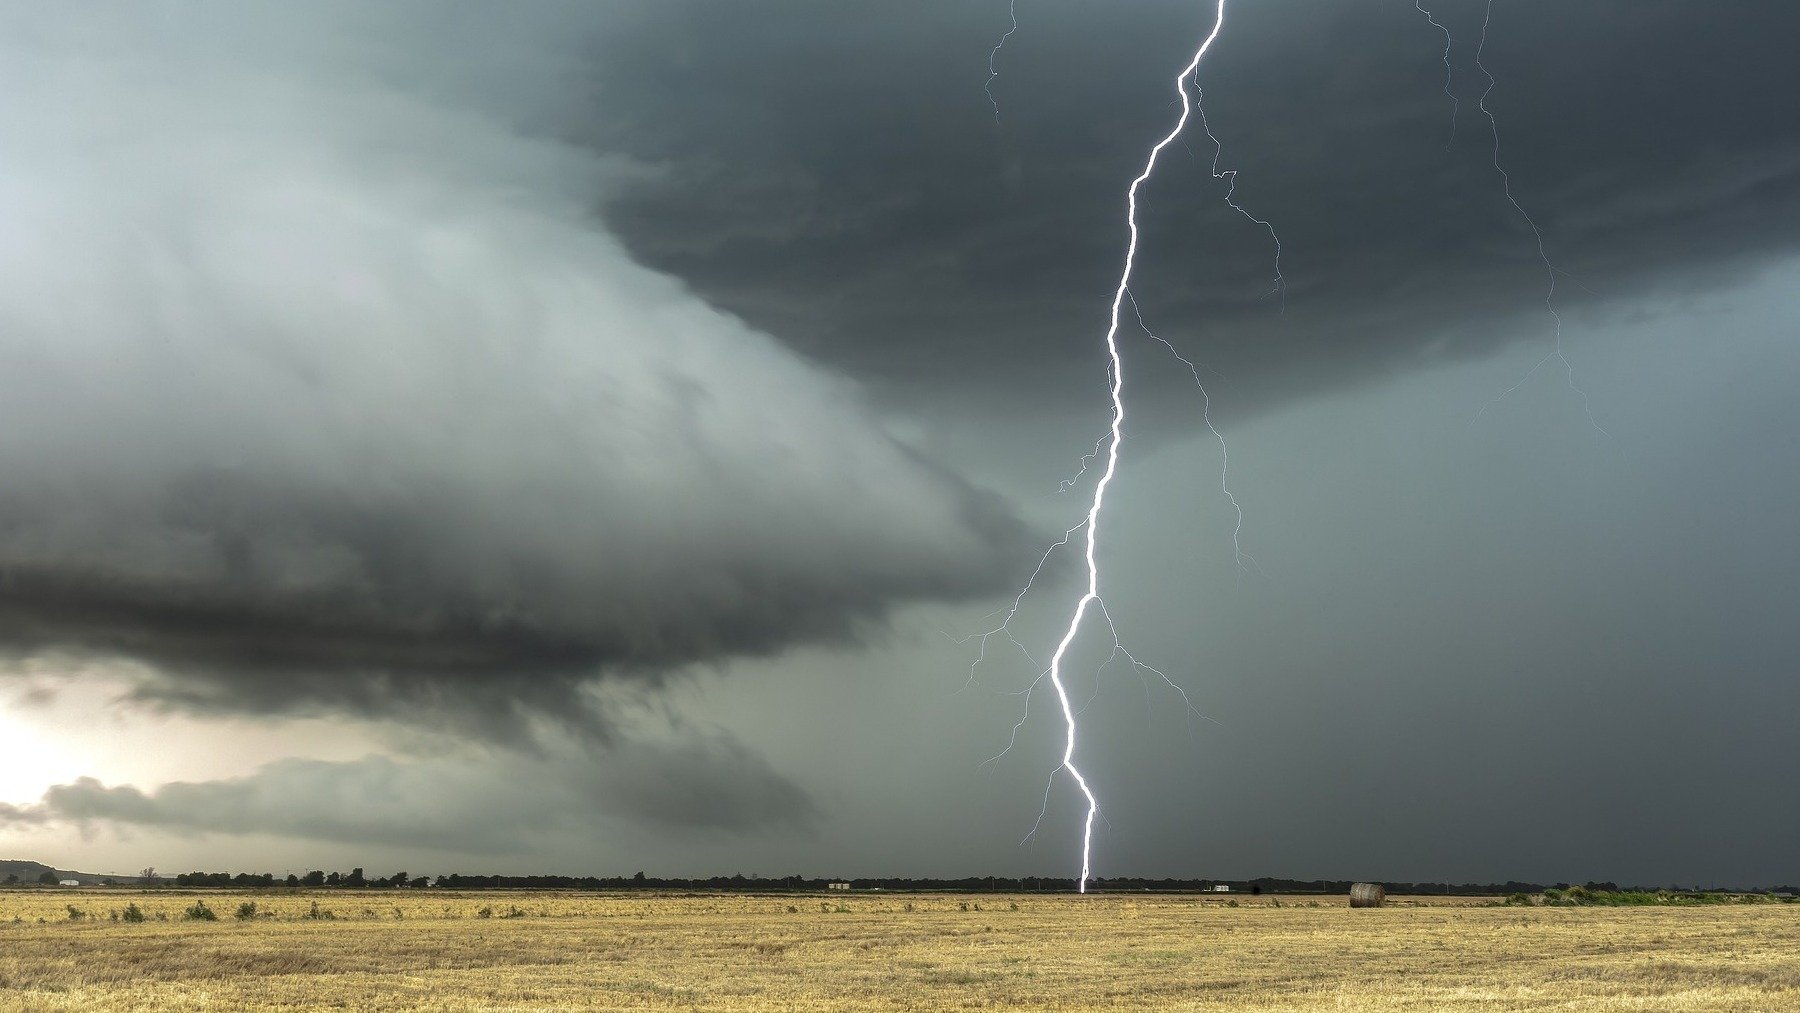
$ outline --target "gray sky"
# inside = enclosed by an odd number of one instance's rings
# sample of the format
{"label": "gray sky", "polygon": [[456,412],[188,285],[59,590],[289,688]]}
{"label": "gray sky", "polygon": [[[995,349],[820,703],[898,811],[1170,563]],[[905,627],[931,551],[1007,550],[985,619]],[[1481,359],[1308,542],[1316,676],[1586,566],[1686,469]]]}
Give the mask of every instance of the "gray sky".
{"label": "gray sky", "polygon": [[[1123,242],[1123,187],[1178,111],[1169,79],[1210,25],[1211,4],[1021,2],[987,99],[988,54],[1008,25],[1006,3],[540,5],[523,17],[476,8],[232,5],[0,10],[0,139],[0,463],[0,850],[69,867],[384,868],[687,874],[1073,874],[1079,807],[1055,767],[1062,727],[1035,673],[1078,592],[1073,559],[1057,555],[975,671],[977,637],[1085,504],[1093,474],[1058,492],[1106,424],[1102,336]],[[1082,758],[1103,798],[1097,874],[1791,883],[1796,815],[1779,801],[1795,767],[1795,423],[1800,133],[1786,107],[1800,73],[1780,49],[1798,26],[1775,4],[1495,2],[1481,70],[1473,62],[1485,5],[1442,2],[1444,35],[1404,2],[1236,4],[1198,82],[1233,198],[1280,234],[1282,293],[1269,234],[1228,207],[1207,134],[1191,128],[1144,191],[1138,301],[1149,326],[1202,366],[1253,565],[1236,566],[1219,453],[1187,367],[1133,327],[1122,335],[1132,414],[1102,537],[1105,601],[1125,646],[1187,692],[1114,658],[1104,623],[1090,623],[1069,668],[1083,723]],[[1515,195],[1544,231],[1575,391],[1555,349],[1534,238],[1505,198],[1485,103]]]}

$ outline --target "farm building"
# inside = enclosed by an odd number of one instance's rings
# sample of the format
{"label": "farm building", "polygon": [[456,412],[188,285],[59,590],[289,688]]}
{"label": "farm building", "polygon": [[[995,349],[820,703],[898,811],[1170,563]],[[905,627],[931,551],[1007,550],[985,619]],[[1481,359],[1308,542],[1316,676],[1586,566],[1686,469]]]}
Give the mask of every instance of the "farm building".
{"label": "farm building", "polygon": [[1211,892],[1220,893],[1227,893],[1231,892],[1231,887],[1227,884],[1215,884],[1210,889]]}
{"label": "farm building", "polygon": [[850,882],[839,881],[827,883],[827,889],[837,891],[848,891],[851,887]]}
{"label": "farm building", "polygon": [[64,879],[59,881],[59,885],[63,887],[78,887],[82,884],[78,880],[72,879]]}

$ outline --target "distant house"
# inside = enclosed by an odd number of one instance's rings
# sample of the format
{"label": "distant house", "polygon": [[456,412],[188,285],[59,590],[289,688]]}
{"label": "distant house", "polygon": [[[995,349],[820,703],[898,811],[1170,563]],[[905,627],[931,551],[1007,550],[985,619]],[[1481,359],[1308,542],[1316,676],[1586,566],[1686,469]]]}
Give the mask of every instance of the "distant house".
{"label": "distant house", "polygon": [[63,887],[78,887],[82,885],[79,880],[71,879],[64,879],[59,881],[59,885]]}
{"label": "distant house", "polygon": [[851,886],[850,882],[837,881],[826,883],[827,889],[837,891],[846,891],[850,890]]}
{"label": "distant house", "polygon": [[1231,887],[1227,884],[1215,884],[1210,888],[1211,892],[1220,893],[1228,893],[1231,891]]}

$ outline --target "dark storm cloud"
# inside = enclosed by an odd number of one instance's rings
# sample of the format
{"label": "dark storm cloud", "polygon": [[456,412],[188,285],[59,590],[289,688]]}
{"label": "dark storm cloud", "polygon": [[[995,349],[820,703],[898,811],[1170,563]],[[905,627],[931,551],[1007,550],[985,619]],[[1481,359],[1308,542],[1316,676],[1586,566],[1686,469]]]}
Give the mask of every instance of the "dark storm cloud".
{"label": "dark storm cloud", "polygon": [[806,828],[818,814],[810,796],[728,736],[692,735],[669,742],[628,741],[597,756],[576,748],[535,756],[504,752],[473,759],[465,757],[405,760],[374,756],[351,762],[287,759],[268,764],[246,776],[216,781],[168,783],[148,791],[129,785],[108,786],[91,777],[48,788],[40,803],[0,806],[0,828],[33,828],[52,824],[149,828],[204,834],[269,834],[315,841],[394,845],[492,853],[514,851],[545,835],[599,832],[621,821],[653,828],[735,835],[771,828]]}
{"label": "dark storm cloud", "polygon": [[[788,352],[783,343],[875,383],[908,407],[1012,394],[1046,405],[1041,380],[1092,386],[1096,333],[1120,247],[1120,187],[1174,111],[1167,75],[1206,26],[1209,4],[1031,4],[999,61],[999,126],[981,88],[1004,9],[960,2],[883,6],[645,4],[542,6],[519,18],[414,5],[306,10],[281,5],[6,11],[4,238],[0,650],[128,655],[155,667],[143,693],[194,708],[460,713],[499,733],[518,726],[514,705],[570,715],[578,684],[600,670],[640,673],[858,634],[896,602],[994,591],[1017,552],[1002,509],[891,439],[851,387]],[[1221,204],[1205,137],[1190,131],[1146,194],[1144,271],[1136,290],[1151,323],[1226,375],[1226,411],[1490,345],[1539,299],[1543,276],[1493,174],[1471,57],[1482,7],[1465,0],[1438,9],[1456,37],[1454,88],[1463,98],[1453,149],[1436,30],[1406,3],[1238,5],[1201,78],[1240,201],[1280,226],[1290,287],[1283,313],[1270,297],[1267,237]],[[1487,51],[1509,166],[1569,278],[1565,299],[1624,299],[1651,282],[1705,283],[1792,239],[1800,139],[1781,113],[1800,73],[1782,49],[1794,16],[1778,5],[1606,4],[1499,4]],[[770,336],[718,313],[632,257],[670,272]],[[624,247],[591,220],[603,206]]]}
{"label": "dark storm cloud", "polygon": [[0,653],[124,656],[151,666],[139,693],[189,708],[266,712],[359,712],[517,733],[529,711],[582,722],[579,687],[603,671],[651,680],[678,666],[858,636],[900,601],[968,596],[1005,585],[1016,527],[998,503],[898,442],[853,386],[634,262],[590,213],[617,167],[561,140],[576,96],[589,96],[581,46],[608,27],[590,8],[537,7],[527,16],[405,5],[377,9],[175,5],[153,9],[26,7],[4,11],[0,295]]}
{"label": "dark storm cloud", "polygon": [[[1209,23],[1211,3],[1022,3],[1019,30],[998,57],[999,126],[983,92],[989,48],[1008,24],[1005,2],[899,5],[659,3],[628,32],[601,43],[600,78],[629,114],[598,121],[604,145],[659,163],[666,171],[614,201],[609,214],[633,250],[809,352],[881,382],[903,403],[1012,393],[1043,405],[1045,379],[1087,387],[1096,368],[1094,344],[1122,250],[1122,188],[1175,113],[1169,79]],[[1236,199],[1280,229],[1290,287],[1284,313],[1270,297],[1272,252],[1265,234],[1221,204],[1226,185],[1209,177],[1210,142],[1196,129],[1170,151],[1144,198],[1145,253],[1136,290],[1151,323],[1223,373],[1226,408],[1252,407],[1447,356],[1477,355],[1534,330],[1545,280],[1529,234],[1504,200],[1478,98],[1488,83],[1472,65],[1484,4],[1446,0],[1433,7],[1452,31],[1456,125],[1443,89],[1442,35],[1408,2],[1232,4],[1225,32],[1199,75],[1225,167],[1241,169]],[[1789,51],[1800,17],[1790,5],[1612,2],[1575,5],[1536,0],[1496,3],[1484,61],[1499,81],[1491,95],[1516,193],[1545,230],[1565,306],[1637,299],[1651,286],[1711,284],[1794,242],[1800,223],[1800,131],[1789,109],[1800,72]]]}

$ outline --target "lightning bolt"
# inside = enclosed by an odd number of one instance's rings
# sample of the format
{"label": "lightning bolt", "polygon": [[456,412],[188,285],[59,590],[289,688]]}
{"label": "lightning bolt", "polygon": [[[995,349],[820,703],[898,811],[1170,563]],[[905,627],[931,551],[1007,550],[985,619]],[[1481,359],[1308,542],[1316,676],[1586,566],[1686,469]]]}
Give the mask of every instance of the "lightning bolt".
{"label": "lightning bolt", "polygon": [[[1247,572],[1251,567],[1262,573],[1260,566],[1251,555],[1242,548],[1241,536],[1244,519],[1242,507],[1229,486],[1229,450],[1225,438],[1212,421],[1210,413],[1210,396],[1200,374],[1199,366],[1180,352],[1172,343],[1150,329],[1144,321],[1136,299],[1128,292],[1134,315],[1143,333],[1166,348],[1169,353],[1188,368],[1201,396],[1202,418],[1204,424],[1218,442],[1221,452],[1220,489],[1236,514],[1232,535],[1234,557],[1239,570]],[[1276,273],[1277,291],[1285,289],[1277,258]],[[1279,241],[1277,240],[1277,257],[1279,257]]]}
{"label": "lightning bolt", "polygon": [[1446,145],[1446,151],[1452,147],[1455,139],[1460,101],[1451,88],[1452,80],[1451,54],[1453,45],[1453,38],[1448,27],[1438,22],[1432,12],[1423,6],[1422,0],[1415,0],[1415,8],[1426,17],[1429,23],[1440,31],[1444,37],[1444,48],[1442,54],[1442,60],[1445,70],[1445,76],[1442,92],[1451,102],[1452,108],[1450,137]]}
{"label": "lightning bolt", "polygon": [[999,54],[1007,42],[1017,31],[1019,26],[1016,11],[1016,0],[1009,0],[1009,14],[1011,25],[990,52],[989,65],[989,76],[983,86],[993,108],[996,127],[1000,122],[1000,107],[992,91],[992,85],[999,75],[996,62]]}
{"label": "lightning bolt", "polygon": [[1064,748],[1058,772],[1067,772],[1085,800],[1078,891],[1084,893],[1092,873],[1092,838],[1094,821],[1099,811],[1098,800],[1089,782],[1076,763],[1079,726],[1063,676],[1063,663],[1091,609],[1098,604],[1105,613],[1099,592],[1098,538],[1106,493],[1116,473],[1126,413],[1123,364],[1118,341],[1123,306],[1127,300],[1139,243],[1137,215],[1139,189],[1154,173],[1160,154],[1184,131],[1193,111],[1185,81],[1196,72],[1224,26],[1226,0],[1218,0],[1214,26],[1173,81],[1182,110],[1173,128],[1149,150],[1143,169],[1131,182],[1126,192],[1128,241],[1119,279],[1111,302],[1109,324],[1104,340],[1108,355],[1111,422],[1104,443],[1104,468],[1096,482],[1084,525],[1087,586],[1075,604],[1067,626],[1050,659],[1046,675],[1055,692],[1066,730]]}
{"label": "lightning bolt", "polygon": [[[1537,255],[1546,275],[1545,306],[1554,323],[1554,341],[1552,350],[1540,359],[1517,381],[1481,406],[1469,424],[1476,424],[1489,408],[1511,396],[1542,368],[1554,360],[1563,366],[1568,388],[1579,398],[1590,425],[1603,436],[1611,436],[1595,419],[1588,393],[1578,385],[1572,363],[1565,354],[1563,336],[1563,320],[1555,304],[1558,272],[1548,255],[1542,231],[1514,194],[1509,173],[1502,162],[1500,135],[1496,116],[1487,103],[1498,82],[1482,61],[1492,15],[1493,1],[1487,0],[1473,66],[1486,78],[1487,83],[1478,100],[1478,107],[1489,123],[1492,140],[1492,165],[1502,182],[1502,191],[1507,201],[1532,233]],[[1450,34],[1415,0],[1415,4],[1433,24],[1443,30],[1446,38],[1445,62],[1448,73]],[[1449,94],[1449,84],[1447,75],[1445,90]]]}
{"label": "lightning bolt", "polygon": [[[1064,662],[1091,611],[1099,611],[1113,637],[1113,650],[1102,670],[1122,655],[1140,672],[1152,672],[1182,695],[1190,714],[1197,715],[1182,688],[1161,671],[1139,661],[1124,648],[1112,616],[1101,597],[1098,541],[1106,494],[1117,472],[1126,414],[1123,361],[1118,340],[1124,305],[1128,300],[1139,328],[1188,366],[1201,393],[1206,424],[1226,453],[1225,441],[1210,419],[1210,400],[1196,364],[1148,327],[1131,289],[1140,236],[1137,218],[1139,189],[1154,175],[1161,153],[1182,134],[1194,117],[1215,146],[1209,173],[1227,184],[1225,204],[1269,233],[1275,247],[1274,293],[1285,297],[1286,281],[1281,270],[1281,242],[1272,224],[1235,203],[1237,170],[1221,170],[1222,146],[1207,124],[1196,73],[1224,28],[1227,0],[1217,0],[1213,26],[1173,81],[1181,111],[1173,127],[1149,149],[1143,168],[1126,189],[1127,248],[1111,304],[1104,342],[1108,359],[1109,426],[1091,453],[1083,456],[1077,476],[1062,483],[1063,492],[1073,487],[1098,459],[1105,461],[1084,519],[1051,545],[998,626],[980,635],[981,649],[970,670],[970,684],[992,638],[1003,634],[1039,671],[1023,692],[1025,712],[1014,726],[1006,748],[987,762],[997,760],[1012,748],[1028,716],[1032,694],[1047,680],[1054,690],[1065,728],[1063,753],[1046,786],[1042,808],[1026,839],[1033,837],[1043,822],[1057,774],[1067,772],[1085,801],[1077,891],[1085,893],[1092,874],[1093,828],[1100,811],[1097,795],[1077,763],[1080,712],[1073,706],[1063,671]],[[1046,668],[1040,667],[1030,651],[1013,636],[1009,626],[1051,556],[1058,548],[1067,546],[1079,531],[1083,536],[1086,582]],[[1519,380],[1477,411],[1476,422],[1489,407],[1510,395],[1553,359],[1562,363],[1569,386],[1580,398],[1590,423],[1602,433],[1586,393],[1577,385],[1573,367],[1563,351],[1563,321],[1555,305],[1557,270],[1549,258],[1541,229],[1516,196],[1503,161],[1497,119],[1487,102],[1498,81],[1482,61],[1492,14],[1492,0],[1487,0],[1474,65],[1488,81],[1477,105],[1488,121],[1493,142],[1492,161],[1507,201],[1529,228],[1547,279],[1544,303],[1554,322],[1554,348]],[[1420,0],[1414,6],[1444,37],[1444,94],[1452,103],[1450,146],[1454,146],[1460,102],[1452,87],[1452,34]],[[1000,109],[992,91],[999,53],[1018,28],[1015,0],[1009,0],[1010,27],[990,53],[988,78],[984,87],[999,123]],[[1238,517],[1232,538],[1240,569],[1247,558],[1239,543],[1243,511],[1225,483],[1226,456],[1220,482]],[[1185,86],[1194,77],[1195,94],[1191,102]]]}
{"label": "lightning bolt", "polygon": [[[1235,201],[1238,171],[1234,169],[1221,170],[1222,144],[1211,130],[1203,106],[1203,95],[1196,78],[1195,89],[1194,110],[1202,130],[1213,144],[1214,152],[1209,171],[1213,179],[1227,181],[1227,191],[1223,199],[1225,204],[1246,219],[1267,231],[1274,246],[1274,270],[1273,287],[1270,293],[1279,296],[1285,304],[1286,280],[1281,268],[1282,248],[1280,237],[1271,223],[1254,215]],[[1162,338],[1155,339],[1169,345]],[[1176,358],[1183,358],[1176,352]],[[1170,346],[1170,352],[1176,351]]]}

